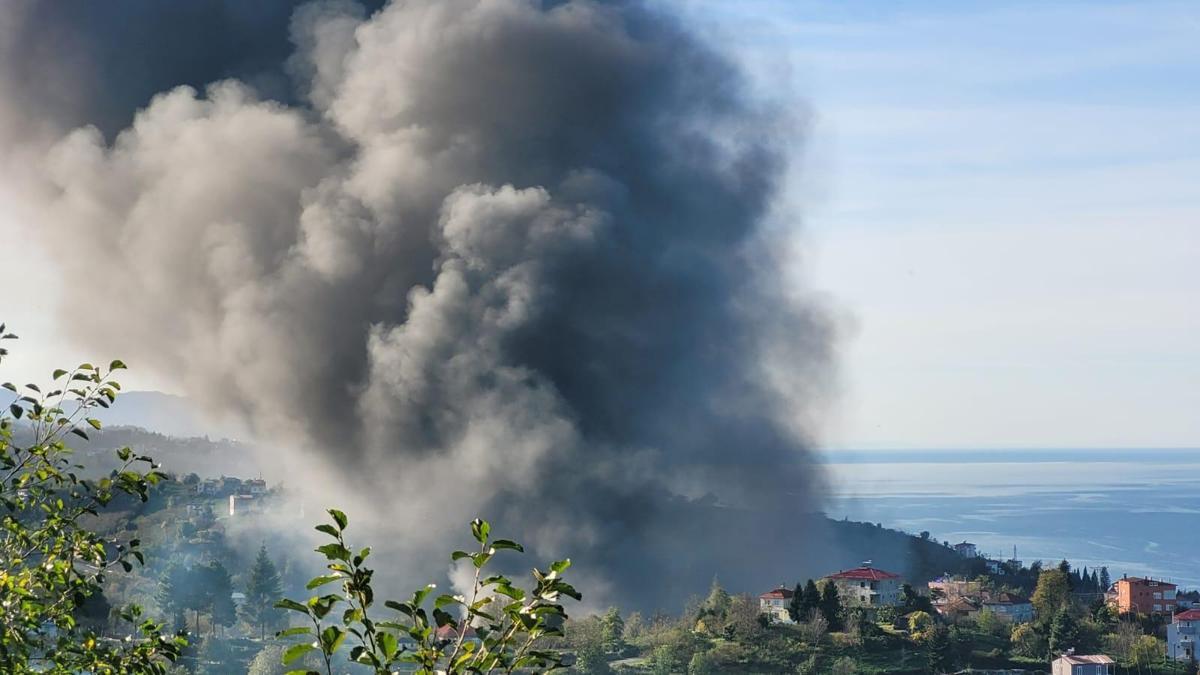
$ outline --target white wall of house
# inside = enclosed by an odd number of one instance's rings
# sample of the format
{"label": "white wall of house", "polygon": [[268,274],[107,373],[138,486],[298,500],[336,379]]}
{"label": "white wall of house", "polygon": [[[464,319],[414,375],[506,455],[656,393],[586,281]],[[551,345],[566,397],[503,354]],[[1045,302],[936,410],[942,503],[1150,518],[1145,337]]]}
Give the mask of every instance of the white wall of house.
{"label": "white wall of house", "polygon": [[1176,621],[1168,626],[1167,639],[1167,651],[1169,658],[1180,661],[1189,661],[1194,658],[1200,659],[1200,653],[1197,649],[1197,642],[1200,632],[1200,621]]}
{"label": "white wall of house", "polygon": [[873,607],[896,606],[901,605],[901,595],[902,579],[885,579],[876,581],[849,579],[834,579],[841,602],[848,607]]}

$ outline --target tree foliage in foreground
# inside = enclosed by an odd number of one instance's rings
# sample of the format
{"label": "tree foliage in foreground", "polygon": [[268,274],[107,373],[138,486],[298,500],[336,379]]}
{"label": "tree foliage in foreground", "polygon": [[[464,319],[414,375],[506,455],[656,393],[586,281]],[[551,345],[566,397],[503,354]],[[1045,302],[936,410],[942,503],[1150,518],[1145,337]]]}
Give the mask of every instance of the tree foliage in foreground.
{"label": "tree foliage in foreground", "polygon": [[471,523],[471,532],[479,547],[474,552],[454,551],[452,561],[468,560],[475,568],[471,596],[443,594],[434,598],[431,607],[426,606],[436,587],[431,584],[415,592],[407,602],[385,601],[388,619],[381,618],[372,587],[373,570],[364,566],[371,549],[352,550],[344,537],[349,519],[339,510],[329,510],[333,522],[315,527],[334,540],[315,549],[326,557],[328,573],[314,578],[306,585],[311,591],[337,582],[340,592],[313,595],[303,603],[285,598],[276,607],[303,614],[309,624],[281,631],[279,637],[303,636],[304,641],[287,648],[282,658],[286,664],[314,652],[322,658],[326,675],[333,675],[335,656],[363,665],[380,674],[391,673],[402,667],[423,674],[441,673],[546,672],[567,666],[558,652],[541,648],[541,638],[563,636],[562,626],[567,617],[560,600],[565,596],[580,601],[581,595],[561,577],[570,564],[569,559],[551,563],[547,571],[533,569],[533,590],[526,591],[504,575],[484,575],[484,569],[500,550],[524,551],[520,543],[491,537],[489,523],[478,519]]}
{"label": "tree foliage in foreground", "polygon": [[[1,384],[13,397],[0,412],[0,599],[0,673],[163,673],[185,643],[182,637],[164,635],[161,624],[145,619],[136,605],[119,613],[134,629],[121,640],[106,638],[76,623],[85,602],[99,595],[106,575],[118,568],[128,571],[144,560],[139,541],[126,532],[106,538],[89,529],[86,520],[99,514],[116,497],[124,495],[147,501],[150,488],[164,477],[150,458],[134,454],[128,447],[117,451],[121,467],[99,481],[82,478],[83,466],[74,463],[66,440],[71,434],[87,439],[88,429],[101,429],[101,422],[93,417],[96,408],[108,408],[121,389],[113,374],[126,366],[115,360],[106,369],[85,363],[70,370],[54,370],[52,386]],[[0,323],[0,340],[15,339]],[[0,361],[8,352],[0,347]]]}

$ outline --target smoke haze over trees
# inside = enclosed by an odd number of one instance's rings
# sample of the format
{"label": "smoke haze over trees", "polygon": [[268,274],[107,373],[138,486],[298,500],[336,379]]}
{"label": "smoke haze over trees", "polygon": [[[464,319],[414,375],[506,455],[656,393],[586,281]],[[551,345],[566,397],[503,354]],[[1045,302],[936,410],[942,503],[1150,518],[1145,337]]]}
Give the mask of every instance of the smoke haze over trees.
{"label": "smoke haze over trees", "polygon": [[[764,560],[763,579],[802,554],[797,516],[819,509],[822,480],[809,451],[831,374],[833,330],[820,305],[784,280],[772,205],[800,121],[786,111],[749,97],[738,69],[664,12],[629,2],[501,0],[411,0],[376,9],[347,2],[323,2],[269,10],[205,11],[173,4],[145,13],[138,2],[111,3],[74,13],[25,2],[0,7],[0,55],[25,50],[35,56],[0,66],[0,139],[11,152],[5,178],[21,189],[20,212],[52,251],[70,289],[60,315],[93,349],[114,349],[168,376],[212,413],[234,418],[268,443],[276,472],[322,501],[374,518],[416,566],[475,514],[486,513],[542,556],[575,555],[580,583],[600,603],[621,592],[650,607],[746,558],[729,551],[742,542]],[[106,26],[170,37],[191,22],[215,26],[215,42],[118,41]],[[64,34],[77,46],[57,52],[34,47]],[[96,255],[108,261],[105,274],[94,274]]]}

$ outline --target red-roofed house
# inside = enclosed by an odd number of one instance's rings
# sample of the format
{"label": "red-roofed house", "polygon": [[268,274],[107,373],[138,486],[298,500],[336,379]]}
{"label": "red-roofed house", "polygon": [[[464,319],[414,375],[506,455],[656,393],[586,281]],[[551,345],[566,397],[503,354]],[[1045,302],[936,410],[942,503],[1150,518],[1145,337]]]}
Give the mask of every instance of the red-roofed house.
{"label": "red-roofed house", "polygon": [[760,605],[760,613],[767,615],[773,621],[783,623],[792,623],[788,608],[794,593],[786,587],[781,586],[773,590],[759,595]]}
{"label": "red-roofed house", "polygon": [[1200,610],[1193,609],[1174,615],[1172,623],[1168,626],[1167,637],[1167,651],[1170,658],[1179,661],[1190,661],[1194,659],[1200,659],[1200,653],[1197,649],[1197,640],[1200,633]]}
{"label": "red-roofed house", "polygon": [[1107,656],[1101,655],[1084,655],[1066,654],[1052,662],[1052,675],[1110,675],[1114,672],[1115,666],[1114,660]]}
{"label": "red-roofed house", "polygon": [[870,608],[889,606],[897,606],[901,604],[901,589],[903,581],[899,575],[871,567],[868,563],[850,570],[845,570],[825,577],[826,581],[834,583],[837,588],[840,599],[844,606]]}

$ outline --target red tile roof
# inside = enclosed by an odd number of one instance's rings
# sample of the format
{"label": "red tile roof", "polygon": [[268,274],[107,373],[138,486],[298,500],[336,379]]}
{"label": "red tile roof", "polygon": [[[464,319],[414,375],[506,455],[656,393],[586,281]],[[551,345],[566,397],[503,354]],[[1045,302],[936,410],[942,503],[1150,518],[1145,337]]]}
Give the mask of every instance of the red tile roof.
{"label": "red tile roof", "polygon": [[766,593],[759,595],[760,599],[789,599],[793,597],[794,592],[784,587],[780,587]]}
{"label": "red tile roof", "polygon": [[1192,609],[1176,614],[1173,620],[1177,622],[1182,621],[1200,621],[1200,609]]}
{"label": "red tile roof", "polygon": [[846,570],[826,577],[827,579],[836,580],[866,580],[875,581],[893,579],[900,579],[899,575],[874,568],[868,567],[860,567],[849,570]]}

